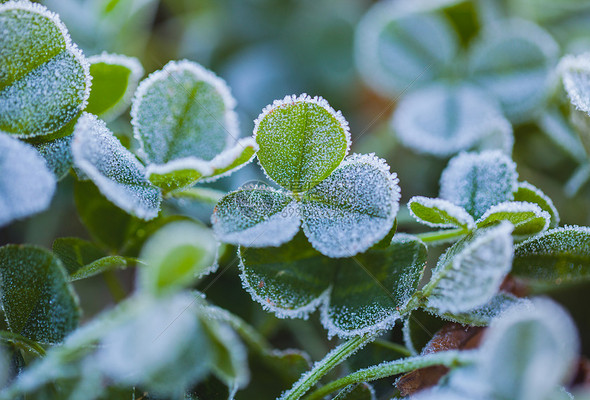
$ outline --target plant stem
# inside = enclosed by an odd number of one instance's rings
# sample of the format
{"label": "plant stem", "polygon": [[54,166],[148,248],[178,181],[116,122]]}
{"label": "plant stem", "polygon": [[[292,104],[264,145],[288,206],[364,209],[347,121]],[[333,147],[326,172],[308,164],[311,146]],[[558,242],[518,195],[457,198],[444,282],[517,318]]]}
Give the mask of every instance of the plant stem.
{"label": "plant stem", "polygon": [[449,241],[447,240],[458,238],[468,233],[468,230],[461,228],[454,229],[448,229],[431,232],[422,233],[414,235],[426,243],[440,242]]}
{"label": "plant stem", "polygon": [[335,348],[330,352],[321,360],[315,363],[312,369],[301,377],[292,387],[291,389],[283,393],[279,400],[295,400],[299,399],[313,387],[326,373],[345,360],[357,351],[375,339],[376,333],[368,333],[368,334],[357,336],[343,343]]}
{"label": "plant stem", "polygon": [[126,298],[127,294],[122,284],[114,271],[110,270],[103,273],[103,277],[112,296],[115,302],[118,303]]}
{"label": "plant stem", "polygon": [[419,356],[396,360],[366,368],[334,381],[326,385],[315,391],[305,398],[305,400],[315,400],[320,399],[333,392],[352,384],[371,381],[378,379],[395,375],[434,365],[443,365],[449,367],[453,367],[467,364],[473,362],[473,354],[469,351],[464,351],[460,352],[455,350],[430,354],[427,356]]}

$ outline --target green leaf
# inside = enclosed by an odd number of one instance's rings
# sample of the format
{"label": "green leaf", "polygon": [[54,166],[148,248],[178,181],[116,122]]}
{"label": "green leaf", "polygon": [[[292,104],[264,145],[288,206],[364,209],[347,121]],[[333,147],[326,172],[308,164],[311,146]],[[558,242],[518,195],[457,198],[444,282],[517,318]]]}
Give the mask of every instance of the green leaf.
{"label": "green leaf", "polygon": [[492,297],[490,301],[483,305],[463,313],[446,313],[440,314],[441,318],[465,325],[476,326],[487,326],[495,318],[499,316],[508,309],[518,303],[525,301],[507,293],[501,292]]}
{"label": "green leaf", "polygon": [[462,153],[451,160],[441,175],[440,184],[440,193],[439,197],[465,209],[470,214],[478,220],[491,206],[513,199],[513,193],[517,188],[517,180],[518,176],[515,163],[506,155],[498,151],[485,151],[481,153]]}
{"label": "green leaf", "polygon": [[322,323],[330,336],[335,335],[346,337],[391,327],[400,317],[398,309],[405,307],[417,288],[426,259],[426,249],[423,243],[413,237],[397,234],[389,248],[370,251],[352,258],[334,259],[323,256],[310,246],[300,233],[292,241],[277,248],[240,248],[240,254],[243,283],[253,298],[278,316],[305,318],[320,305],[322,313]]}
{"label": "green leaf", "polygon": [[554,205],[552,200],[539,189],[527,182],[519,182],[517,189],[514,193],[514,201],[523,202],[527,202],[537,204],[541,209],[549,214],[551,219],[549,227],[554,228],[558,226],[560,220],[558,212]]}
{"label": "green leaf", "polygon": [[[538,118],[537,123],[539,127],[552,141],[556,145],[579,163],[586,163],[588,159],[588,154],[576,131],[568,121],[560,109],[556,107],[552,107],[545,112]],[[578,111],[574,110],[569,116],[575,126],[574,120],[582,122],[582,118],[576,118]],[[588,130],[585,126],[583,130]]]}
{"label": "green leaf", "polygon": [[533,203],[523,202],[506,202],[491,206],[477,222],[478,229],[479,228],[498,223],[500,221],[509,221],[514,227],[512,234],[516,236],[528,236],[540,233],[546,230],[549,226],[551,218],[549,213],[543,210],[537,205]]}
{"label": "green leaf", "polygon": [[197,278],[216,269],[216,253],[218,245],[209,229],[194,223],[186,221],[181,221],[167,224],[150,237],[146,242],[142,250],[140,257],[147,265],[142,266],[138,272],[138,281],[140,290],[156,296],[167,294],[189,286],[194,283]]}
{"label": "green leaf", "polygon": [[399,208],[400,191],[396,174],[389,173],[389,166],[382,160],[373,155],[355,155],[347,157],[333,173],[303,195],[301,203],[302,228],[314,248],[330,257],[350,257],[367,250],[382,239],[390,232]]}
{"label": "green leaf", "polygon": [[475,227],[475,223],[472,217],[462,208],[446,200],[435,198],[430,198],[419,196],[414,196],[408,202],[407,206],[412,216],[419,222],[432,227],[450,228],[457,227],[467,230],[471,230]]}
{"label": "green leaf", "polygon": [[362,76],[372,89],[385,96],[392,98],[406,90],[410,85],[418,85],[435,80],[443,75],[453,62],[459,50],[459,41],[456,33],[448,21],[443,17],[430,12],[422,12],[416,5],[408,3],[385,3],[376,3],[364,16],[357,29],[355,41],[355,53],[356,63]]}
{"label": "green leaf", "polygon": [[78,299],[68,282],[66,271],[60,261],[47,250],[33,246],[8,245],[0,248],[0,257],[1,297],[6,319],[11,332],[17,333],[37,342],[50,343],[60,343],[66,335],[77,327],[80,316],[80,310],[78,304]]}
{"label": "green leaf", "polygon": [[90,79],[88,63],[78,48],[72,43],[65,27],[56,14],[51,13],[43,6],[23,1],[15,1],[0,5],[0,29],[2,36],[0,43],[3,52],[0,67],[0,129],[19,137],[50,136],[76,117],[86,105],[90,90]]}
{"label": "green leaf", "polygon": [[530,22],[522,20],[505,20],[492,25],[486,29],[471,48],[469,54],[469,70],[475,81],[491,92],[500,102],[506,116],[513,122],[519,123],[527,121],[539,114],[547,98],[549,86],[549,79],[559,52],[559,47],[551,35],[538,26]]}
{"label": "green leaf", "polygon": [[73,164],[73,160],[71,150],[71,143],[74,136],[70,135],[49,141],[33,144],[39,153],[45,160],[47,167],[51,170],[58,180],[62,179],[66,176]]}
{"label": "green leaf", "polygon": [[366,383],[359,383],[350,385],[340,391],[333,399],[336,400],[375,400],[376,398],[375,391],[372,386]]}
{"label": "green leaf", "polygon": [[106,126],[104,122],[99,120],[91,114],[86,113],[77,121],[72,146],[72,152],[75,165],[96,184],[100,191],[112,202],[125,211],[141,219],[150,220],[157,216],[160,208],[161,198],[161,191],[152,185],[145,177],[145,168],[119,141]]}
{"label": "green leaf", "polygon": [[20,349],[36,355],[36,356],[43,357],[45,354],[45,350],[40,344],[21,335],[13,332],[5,331],[0,331],[0,342],[9,343],[15,346]]}
{"label": "green leaf", "polygon": [[292,239],[299,230],[300,222],[300,217],[297,203],[286,194],[264,185],[247,185],[235,191],[230,193],[222,198],[217,205],[211,218],[214,232],[220,241],[250,247],[257,247],[278,246]]}
{"label": "green leaf", "polygon": [[8,224],[14,220],[26,217],[44,210],[48,208],[56,188],[56,179],[48,169],[42,157],[30,146],[0,131],[0,172],[0,204],[0,227]]}
{"label": "green leaf", "polygon": [[319,183],[338,167],[348,152],[350,145],[350,134],[347,122],[340,112],[336,112],[321,96],[312,98],[304,94],[298,97],[288,96],[266,107],[255,121],[254,136],[259,147],[258,156],[260,164],[268,176],[285,189],[296,192],[306,191]]}
{"label": "green leaf", "polygon": [[577,109],[590,114],[590,54],[582,54],[580,55],[569,55],[564,57],[560,62],[557,68],[562,80],[566,92],[571,102]]}
{"label": "green leaf", "polygon": [[573,226],[552,229],[538,236],[532,238],[516,246],[513,264],[513,275],[538,283],[545,283],[549,284],[583,282],[590,280],[590,228]]}
{"label": "green leaf", "polygon": [[447,322],[440,317],[433,314],[422,309],[417,309],[411,311],[404,320],[404,324],[402,329],[404,342],[405,346],[412,352],[412,355],[418,355],[433,337]]}
{"label": "green leaf", "polygon": [[122,55],[104,53],[93,56],[88,59],[90,66],[90,74],[92,77],[92,88],[86,109],[87,112],[94,114],[106,121],[110,121],[121,115],[130,104],[134,92],[144,72],[143,68],[140,63],[136,58]]}
{"label": "green leaf", "polygon": [[128,265],[130,259],[119,256],[106,256],[92,262],[82,267],[70,275],[70,281],[75,281],[92,277],[105,272],[120,269],[125,269]]}
{"label": "green leaf", "polygon": [[509,272],[512,265],[513,252],[511,232],[513,228],[509,222],[503,222],[498,225],[486,228],[477,229],[448,249],[446,253],[441,256],[433,272],[430,280],[423,289],[423,296],[426,300],[426,305],[440,313],[462,313],[484,305],[496,294],[505,276]]}

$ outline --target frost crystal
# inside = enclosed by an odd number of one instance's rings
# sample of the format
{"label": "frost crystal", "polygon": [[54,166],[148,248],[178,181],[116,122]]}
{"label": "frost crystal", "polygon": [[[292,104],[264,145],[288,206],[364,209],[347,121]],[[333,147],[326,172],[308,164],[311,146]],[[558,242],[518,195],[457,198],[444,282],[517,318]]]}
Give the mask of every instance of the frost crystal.
{"label": "frost crystal", "polygon": [[514,192],[514,201],[524,201],[537,204],[542,209],[550,214],[551,218],[550,226],[554,228],[559,225],[560,219],[558,212],[554,205],[552,200],[539,189],[526,181],[518,182],[518,188],[516,192]]}
{"label": "frost crystal", "polygon": [[48,208],[56,188],[56,179],[47,167],[43,158],[31,146],[0,132],[0,169],[1,173],[0,178],[0,226],[4,226],[12,221],[40,212]]}
{"label": "frost crystal", "polygon": [[355,154],[347,158],[331,175],[304,194],[301,206],[303,229],[313,247],[329,257],[350,257],[366,250],[385,236],[391,228],[399,208],[400,191],[396,174],[389,173],[389,167],[384,160],[377,158],[374,154],[364,155]]}
{"label": "frost crystal", "polygon": [[50,141],[38,143],[33,145],[45,160],[47,165],[57,178],[58,180],[63,178],[68,172],[72,166],[73,161],[71,151],[71,142],[74,136],[72,135],[67,136]]}
{"label": "frost crystal", "polygon": [[478,226],[485,226],[489,224],[494,223],[500,220],[506,220],[512,223],[514,227],[513,234],[517,236],[535,234],[545,231],[549,226],[551,217],[549,213],[541,209],[537,204],[526,202],[505,202],[493,206],[488,209],[477,222]]}
{"label": "frost crystal", "polygon": [[473,153],[462,153],[452,159],[442,174],[440,182],[440,197],[462,207],[474,217],[479,218],[492,206],[508,200],[513,200],[513,193],[517,188],[517,175],[515,162],[499,151],[486,151],[479,154]]}
{"label": "frost crystal", "polygon": [[467,229],[473,229],[475,226],[475,222],[472,216],[467,213],[464,209],[446,200],[435,198],[436,199],[419,196],[414,196],[408,202],[408,208],[411,216],[415,218],[418,222],[425,224],[431,227],[448,228],[459,227],[463,227]]}
{"label": "frost crystal", "polygon": [[590,53],[586,53],[577,56],[569,55],[563,58],[560,62],[557,69],[561,76],[564,87],[572,104],[578,109],[590,114]]}
{"label": "frost crystal", "polygon": [[107,198],[119,207],[137,217],[148,220],[156,217],[159,211],[161,199],[160,190],[151,185],[145,178],[145,168],[119,141],[108,129],[103,121],[90,114],[84,113],[77,122],[72,145],[72,152],[75,165],[87,175]]}

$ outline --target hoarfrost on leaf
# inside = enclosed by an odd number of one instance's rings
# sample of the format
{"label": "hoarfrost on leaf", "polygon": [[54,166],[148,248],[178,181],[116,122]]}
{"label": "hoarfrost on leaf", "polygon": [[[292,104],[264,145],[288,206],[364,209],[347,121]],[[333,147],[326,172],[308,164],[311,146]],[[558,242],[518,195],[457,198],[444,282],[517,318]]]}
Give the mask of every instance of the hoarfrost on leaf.
{"label": "hoarfrost on leaf", "polygon": [[44,158],[48,168],[52,171],[58,180],[62,179],[66,176],[73,164],[73,160],[71,150],[71,142],[73,138],[72,134],[67,136],[49,141],[33,144],[39,153]]}
{"label": "hoarfrost on leaf", "polygon": [[366,155],[355,154],[347,158],[331,175],[303,194],[301,205],[302,227],[312,246],[322,253],[330,257],[350,257],[365,251],[385,237],[392,227],[399,208],[400,191],[396,174],[389,172],[389,166],[381,159],[372,154]]}
{"label": "hoarfrost on leaf", "polygon": [[579,137],[563,115],[559,109],[549,109],[538,118],[537,122],[542,131],[559,147],[572,157],[572,158],[580,163],[586,163],[589,158]]}
{"label": "hoarfrost on leaf", "polygon": [[480,326],[488,326],[493,319],[499,316],[509,308],[520,302],[526,302],[528,300],[515,297],[514,295],[501,292],[492,297],[490,301],[483,305],[468,311],[454,314],[452,313],[443,313],[439,315],[441,318],[465,325]]}
{"label": "hoarfrost on leaf", "polygon": [[479,218],[492,206],[513,199],[513,193],[517,188],[517,178],[516,165],[510,158],[501,152],[497,151],[486,151],[479,154],[475,153],[462,153],[452,159],[441,175],[440,184],[440,198],[447,200],[463,208],[475,218]]}
{"label": "hoarfrost on leaf", "polygon": [[425,224],[431,227],[448,228],[459,227],[468,230],[475,228],[475,222],[472,216],[467,213],[464,209],[446,200],[435,198],[431,198],[419,196],[414,196],[408,202],[407,206],[411,216],[415,218],[418,222]]}
{"label": "hoarfrost on leaf", "polygon": [[90,77],[88,64],[81,52],[71,41],[67,30],[56,14],[50,12],[43,6],[25,1],[11,1],[0,5],[0,85],[0,130],[21,137],[47,136],[57,131],[77,116],[85,107],[90,91]]}
{"label": "hoarfrost on leaf", "polygon": [[508,222],[502,222],[498,225],[486,228],[477,229],[448,249],[440,258],[432,274],[431,280],[422,290],[427,301],[426,305],[436,310],[440,313],[463,313],[484,305],[492,299],[506,275],[511,270],[513,255],[512,234],[513,226]]}
{"label": "hoarfrost on leaf", "polygon": [[284,188],[296,192],[306,191],[318,184],[337,168],[347,154],[351,143],[348,123],[339,111],[337,112],[321,97],[312,98],[305,94],[298,96],[287,96],[282,100],[276,100],[265,108],[255,121],[254,136],[259,147],[257,155],[260,164],[269,178]]}
{"label": "hoarfrost on leaf", "polygon": [[90,114],[84,113],[77,122],[72,143],[72,153],[75,166],[85,173],[96,185],[105,196],[116,205],[127,212],[139,218],[147,220],[155,218],[159,212],[161,200],[161,191],[145,179],[145,168],[119,141],[106,126],[104,122]]}
{"label": "hoarfrost on leaf", "polygon": [[569,55],[564,57],[559,63],[557,69],[561,77],[564,87],[571,102],[577,109],[590,114],[590,52],[578,55]]}
{"label": "hoarfrost on leaf", "polygon": [[46,166],[45,161],[32,147],[0,131],[0,169],[2,173],[0,177],[0,227],[6,225],[14,220],[26,217],[44,210],[48,208],[56,188],[56,179]]}
{"label": "hoarfrost on leaf", "polygon": [[539,189],[526,181],[524,182],[519,182],[517,189],[514,193],[514,201],[534,203],[549,214],[551,218],[550,227],[555,229],[559,224],[560,218],[558,212],[550,198]]}
{"label": "hoarfrost on leaf", "polygon": [[247,185],[223,197],[216,206],[211,219],[214,232],[220,241],[248,247],[257,247],[278,246],[292,239],[299,230],[300,224],[300,218],[299,207],[296,201],[286,194],[260,183],[259,185]]}
{"label": "hoarfrost on leaf", "polygon": [[551,218],[550,214],[540,208],[537,204],[526,202],[517,202],[504,202],[493,206],[488,209],[477,222],[477,227],[484,227],[504,220],[510,222],[514,228],[512,234],[516,236],[528,236],[540,233],[546,230],[549,226]]}

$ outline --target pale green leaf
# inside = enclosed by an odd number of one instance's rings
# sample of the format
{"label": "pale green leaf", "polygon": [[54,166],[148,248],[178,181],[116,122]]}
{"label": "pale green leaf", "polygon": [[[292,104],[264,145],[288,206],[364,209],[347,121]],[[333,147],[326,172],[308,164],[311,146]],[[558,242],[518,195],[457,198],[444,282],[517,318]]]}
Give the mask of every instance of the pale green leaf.
{"label": "pale green leaf", "polygon": [[[576,132],[568,122],[562,112],[556,108],[551,108],[545,112],[539,117],[537,122],[543,133],[545,133],[557,146],[563,150],[575,160],[581,163],[587,162],[588,156],[581,141]],[[573,117],[577,113],[572,113],[569,117]]]}
{"label": "pale green leaf", "polygon": [[464,209],[446,200],[435,198],[430,198],[419,196],[414,196],[408,202],[407,206],[412,216],[419,222],[427,225],[431,227],[449,228],[458,227],[467,230],[471,230],[476,226],[472,216],[467,213]]}
{"label": "pale green leaf", "polygon": [[517,189],[514,193],[514,201],[534,203],[538,205],[541,209],[549,214],[551,218],[550,227],[554,228],[558,226],[560,220],[558,212],[554,205],[552,200],[539,189],[528,182],[519,182]]}
{"label": "pale green leaf", "polygon": [[67,274],[59,259],[46,250],[35,246],[26,246],[8,245],[0,248],[0,261],[1,293],[2,305],[9,328],[12,332],[20,334],[30,339],[45,343],[54,343],[61,342],[67,334],[77,327],[80,316],[80,310],[78,304],[78,298],[68,282]]}
{"label": "pale green leaf", "polygon": [[590,53],[586,53],[579,55],[569,55],[564,57],[560,62],[557,68],[562,80],[564,87],[571,102],[577,109],[590,114]]}
{"label": "pale green leaf", "polygon": [[0,5],[0,72],[0,130],[21,137],[50,136],[76,117],[86,105],[90,90],[90,79],[88,63],[78,48],[72,43],[65,27],[56,15],[50,12],[43,6],[25,1],[12,1]]}
{"label": "pale green leaf", "polygon": [[301,203],[302,228],[314,248],[330,257],[349,257],[365,251],[385,237],[391,229],[399,208],[400,191],[396,173],[389,173],[389,166],[381,159],[373,155],[359,155],[355,154],[345,159],[333,173],[304,194]]}
{"label": "pale green leaf", "polygon": [[488,209],[476,223],[479,228],[498,223],[500,221],[509,221],[514,227],[512,234],[516,236],[528,236],[540,233],[546,230],[549,226],[551,217],[549,213],[541,209],[537,204],[525,202],[504,202],[493,206]]}
{"label": "pale green leaf", "polygon": [[257,155],[261,166],[269,177],[285,189],[297,192],[306,191],[319,183],[338,167],[348,152],[350,145],[350,134],[347,122],[340,112],[336,112],[323,98],[304,95],[298,96],[288,96],[267,106],[255,121],[254,135],[259,148]]}

